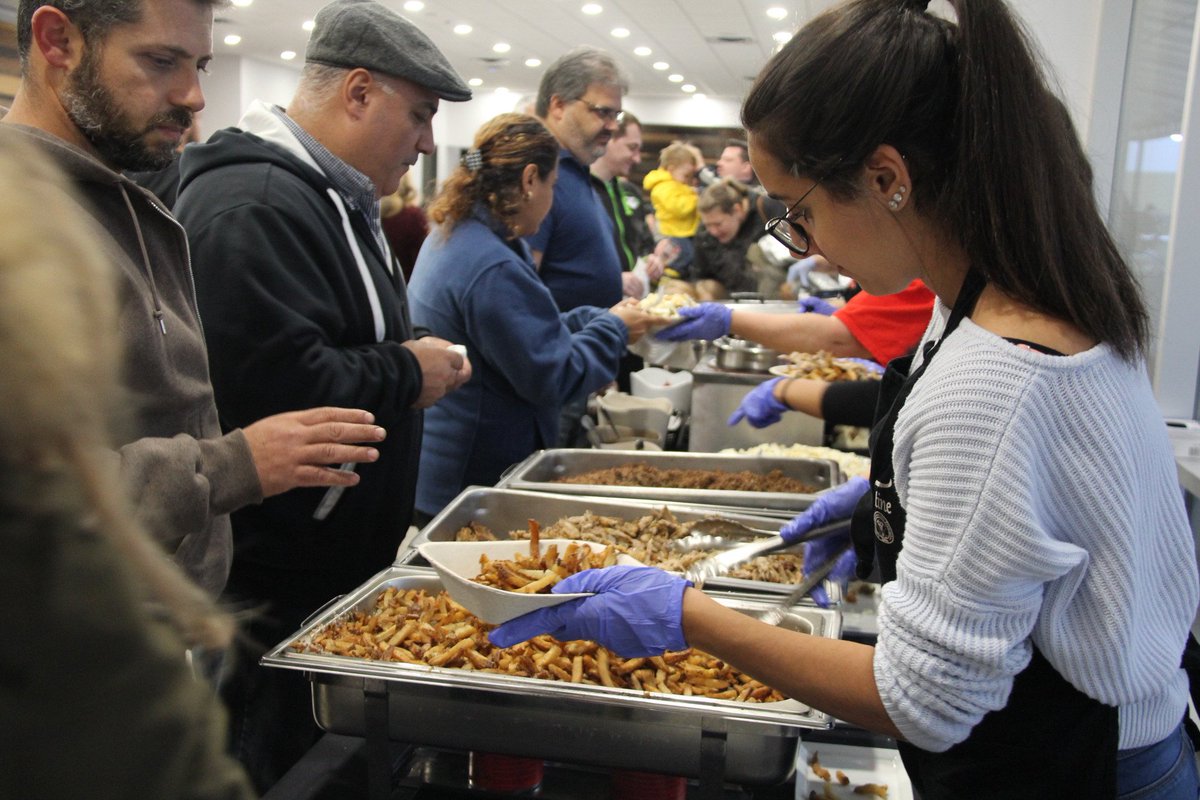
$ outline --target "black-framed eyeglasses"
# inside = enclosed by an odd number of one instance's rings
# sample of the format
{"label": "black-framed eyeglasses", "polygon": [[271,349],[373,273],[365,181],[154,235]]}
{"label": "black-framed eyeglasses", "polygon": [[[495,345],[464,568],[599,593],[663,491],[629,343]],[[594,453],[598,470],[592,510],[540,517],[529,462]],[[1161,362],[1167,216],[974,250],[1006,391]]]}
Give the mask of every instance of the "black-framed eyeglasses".
{"label": "black-framed eyeglasses", "polygon": [[580,98],[580,102],[584,104],[590,112],[594,114],[606,123],[618,122],[623,113],[622,109],[593,104]]}
{"label": "black-framed eyeglasses", "polygon": [[792,218],[793,212],[824,179],[827,175],[816,181],[784,214],[767,221],[764,226],[764,231],[781,243],[790,251],[797,255],[806,255],[810,247],[810,241],[807,231]]}

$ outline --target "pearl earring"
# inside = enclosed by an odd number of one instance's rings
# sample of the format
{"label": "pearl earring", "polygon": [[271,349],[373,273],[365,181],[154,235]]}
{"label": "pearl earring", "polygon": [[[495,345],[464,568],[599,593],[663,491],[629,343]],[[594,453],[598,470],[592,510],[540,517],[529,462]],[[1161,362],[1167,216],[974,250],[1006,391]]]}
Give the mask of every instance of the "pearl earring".
{"label": "pearl earring", "polygon": [[524,194],[524,198],[526,202],[531,201],[533,196],[532,191],[528,191]]}
{"label": "pearl earring", "polygon": [[908,187],[901,185],[898,189],[892,196],[888,203],[889,210],[898,211]]}

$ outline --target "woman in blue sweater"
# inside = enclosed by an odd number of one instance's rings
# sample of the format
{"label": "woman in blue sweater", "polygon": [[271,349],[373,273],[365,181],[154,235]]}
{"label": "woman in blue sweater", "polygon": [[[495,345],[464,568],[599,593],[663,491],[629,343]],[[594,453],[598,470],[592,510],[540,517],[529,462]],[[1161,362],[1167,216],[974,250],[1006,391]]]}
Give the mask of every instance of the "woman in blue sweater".
{"label": "woman in blue sweater", "polygon": [[522,236],[536,230],[552,204],[559,144],[536,118],[512,113],[498,116],[480,127],[474,142],[429,209],[437,228],[424,244],[417,259],[409,292],[414,322],[466,346],[475,372],[467,385],[426,411],[416,508],[426,518],[435,515],[467,485],[493,485],[506,467],[556,442],[560,408],[567,401],[583,397],[614,380],[625,345],[641,336],[653,319],[628,300],[610,309],[584,306],[560,314],[550,292],[541,281]]}

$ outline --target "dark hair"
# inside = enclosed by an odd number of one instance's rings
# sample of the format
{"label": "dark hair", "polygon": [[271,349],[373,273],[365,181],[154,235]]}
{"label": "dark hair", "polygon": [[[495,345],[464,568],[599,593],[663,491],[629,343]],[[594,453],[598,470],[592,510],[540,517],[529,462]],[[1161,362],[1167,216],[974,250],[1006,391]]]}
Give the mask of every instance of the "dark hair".
{"label": "dark hair", "polygon": [[762,146],[795,174],[816,178],[833,197],[847,201],[858,194],[864,161],[881,144],[890,144],[905,157],[914,185],[911,196],[916,209],[962,244],[974,268],[1006,294],[1046,314],[1066,320],[1131,361],[1143,353],[1149,339],[1148,316],[1136,282],[1106,228],[1095,203],[1088,160],[1063,104],[1049,87],[1030,39],[1003,0],[951,0],[958,24],[927,14],[921,1],[855,0],[817,17],[795,35],[761,72],[742,106],[742,123]]}
{"label": "dark hair", "polygon": [[643,126],[640,121],[632,112],[625,111],[618,117],[616,130],[613,135],[613,138],[623,138],[626,134],[629,126],[634,125],[640,128]]}
{"label": "dark hair", "polygon": [[476,205],[482,204],[500,221],[507,223],[519,211],[521,196],[521,177],[526,165],[536,165],[539,178],[544,179],[556,168],[559,148],[557,141],[545,126],[535,117],[518,113],[506,113],[497,116],[482,125],[476,133],[472,150],[480,153],[478,170],[461,164],[447,178],[440,192],[429,208],[429,216],[447,231],[469,216]]}
{"label": "dark hair", "polygon": [[749,149],[748,144],[745,140],[736,138],[731,138],[726,140],[725,144],[725,148],[733,147],[739,149],[741,152],[741,157],[743,161],[749,161],[748,151]]}
{"label": "dark hair", "polygon": [[610,54],[597,48],[581,46],[565,54],[551,64],[542,77],[536,99],[535,112],[539,118],[546,118],[552,97],[557,95],[565,102],[580,100],[592,84],[603,84],[617,87],[622,95],[628,92],[629,82],[624,70]]}
{"label": "dark hair", "polygon": [[[85,42],[92,43],[101,42],[112,28],[118,25],[136,23],[141,19],[144,0],[19,0],[17,14],[17,38],[19,58],[23,74],[27,66],[29,53],[32,42],[31,20],[35,11],[42,6],[49,6],[61,10],[79,30]],[[226,5],[226,0],[195,0],[198,4],[219,7]]]}
{"label": "dark hair", "polygon": [[731,178],[725,178],[712,184],[705,189],[698,200],[697,209],[700,213],[706,213],[718,209],[727,214],[732,214],[735,207],[747,202],[749,191],[748,187],[735,179]]}

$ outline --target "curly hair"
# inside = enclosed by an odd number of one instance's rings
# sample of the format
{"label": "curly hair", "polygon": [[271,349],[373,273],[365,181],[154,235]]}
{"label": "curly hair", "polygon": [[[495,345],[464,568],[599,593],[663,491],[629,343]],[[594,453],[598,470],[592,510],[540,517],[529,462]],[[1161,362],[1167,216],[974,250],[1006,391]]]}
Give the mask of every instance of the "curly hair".
{"label": "curly hair", "polygon": [[527,165],[535,164],[540,179],[544,179],[557,167],[558,141],[536,117],[518,113],[506,113],[497,116],[482,125],[476,134],[472,149],[479,152],[482,165],[474,171],[461,164],[450,174],[429,210],[429,216],[447,232],[470,215],[477,204],[486,207],[497,220],[508,224],[520,209],[522,173]]}

